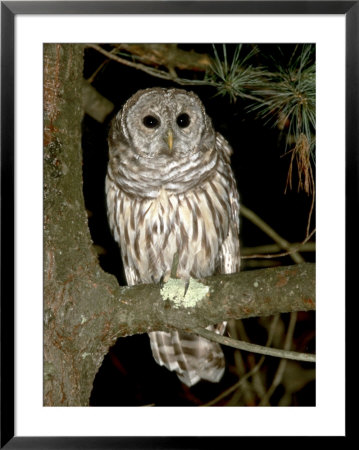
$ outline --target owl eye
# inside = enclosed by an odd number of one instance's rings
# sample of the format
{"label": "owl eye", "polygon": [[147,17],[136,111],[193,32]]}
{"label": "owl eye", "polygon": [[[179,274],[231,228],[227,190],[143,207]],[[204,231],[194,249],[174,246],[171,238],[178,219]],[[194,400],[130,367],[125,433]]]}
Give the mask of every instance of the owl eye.
{"label": "owl eye", "polygon": [[148,128],[155,128],[159,126],[160,122],[156,117],[149,115],[148,115],[143,118],[143,124]]}
{"label": "owl eye", "polygon": [[189,115],[185,113],[181,114],[177,117],[177,125],[181,128],[185,128],[189,126],[191,120]]}

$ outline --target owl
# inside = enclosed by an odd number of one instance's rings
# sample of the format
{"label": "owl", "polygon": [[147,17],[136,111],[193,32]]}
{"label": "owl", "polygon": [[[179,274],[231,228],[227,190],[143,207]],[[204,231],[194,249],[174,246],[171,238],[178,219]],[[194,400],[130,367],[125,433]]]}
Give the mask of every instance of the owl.
{"label": "owl", "polygon": [[[221,134],[215,131],[202,103],[195,93],[179,89],[151,88],[139,91],[128,100],[113,120],[108,139],[109,147],[109,160],[106,178],[106,190],[108,219],[114,238],[120,246],[125,273],[128,285],[165,282],[170,276],[174,255],[178,258],[177,277],[187,281],[192,277],[198,279],[218,273],[233,273],[238,271],[240,266],[239,235],[239,198],[235,181],[230,165],[231,147]],[[180,380],[189,387],[202,379],[217,383],[224,373],[225,365],[223,353],[219,345],[204,338],[179,331],[164,332],[157,331],[149,333],[152,354],[157,363],[176,373]],[[207,328],[223,335],[226,324],[211,325]]]}

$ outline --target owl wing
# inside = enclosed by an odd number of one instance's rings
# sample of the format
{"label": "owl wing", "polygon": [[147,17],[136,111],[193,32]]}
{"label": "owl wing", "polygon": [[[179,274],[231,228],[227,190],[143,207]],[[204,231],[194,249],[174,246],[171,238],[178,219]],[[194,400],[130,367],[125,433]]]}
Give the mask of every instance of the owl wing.
{"label": "owl wing", "polygon": [[231,216],[229,222],[229,229],[228,234],[222,245],[219,256],[219,272],[225,274],[235,273],[239,271],[240,267],[240,255],[239,232],[239,213],[240,207],[239,200],[239,196],[235,180],[230,165],[230,157],[233,152],[232,148],[226,140],[221,134],[217,133],[216,138],[216,144],[219,151],[222,155],[228,170],[230,184],[229,197],[230,195]]}
{"label": "owl wing", "polygon": [[[219,256],[219,265],[218,269],[220,273],[226,274],[235,273],[240,270],[240,255],[239,232],[239,196],[236,184],[230,164],[230,157],[233,151],[230,145],[221,134],[217,133],[216,138],[216,143],[218,150],[222,156],[226,166],[227,172],[229,176],[230,189],[229,193],[230,199],[230,213],[228,234],[223,243],[220,249]],[[211,376],[213,377],[213,373],[218,376],[218,380],[222,377],[225,363],[223,353],[219,345],[212,342],[207,341],[208,345],[213,348],[218,347],[218,360],[222,358],[221,365],[212,368]],[[227,321],[207,327],[207,329],[213,331],[218,334],[223,335],[226,329]],[[216,381],[212,379],[207,378],[211,381]],[[203,345],[206,345],[204,341]]]}
{"label": "owl wing", "polygon": [[125,195],[119,188],[114,180],[111,169],[109,167],[105,182],[105,189],[108,208],[107,209],[108,222],[113,236],[120,248],[126,279],[129,286],[140,284],[142,281],[137,270],[135,269],[134,265],[130,263],[131,259],[128,254],[127,247],[127,243],[129,239],[128,235],[126,236],[125,228],[121,222],[123,218],[123,209],[128,207],[128,202]]}

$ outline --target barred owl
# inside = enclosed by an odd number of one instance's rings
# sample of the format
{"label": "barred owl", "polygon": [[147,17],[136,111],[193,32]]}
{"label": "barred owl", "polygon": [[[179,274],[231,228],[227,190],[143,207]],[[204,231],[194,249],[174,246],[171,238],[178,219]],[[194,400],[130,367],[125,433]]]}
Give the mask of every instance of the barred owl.
{"label": "barred owl", "polygon": [[[183,279],[207,277],[217,272],[232,273],[239,270],[239,200],[236,185],[230,165],[231,148],[222,135],[215,131],[201,101],[194,93],[178,89],[151,88],[139,91],[128,100],[113,121],[109,136],[109,161],[106,179],[106,191],[109,223],[114,237],[120,247],[128,285],[157,282],[168,279],[171,270],[174,254],[178,255],[177,276]],[[177,373],[180,380],[188,386],[192,386],[201,379],[217,382],[223,376],[225,364],[223,353],[219,345],[197,336],[178,331],[164,332],[158,331],[149,333],[152,352],[157,363]],[[225,327],[224,323],[208,328],[223,334]]]}

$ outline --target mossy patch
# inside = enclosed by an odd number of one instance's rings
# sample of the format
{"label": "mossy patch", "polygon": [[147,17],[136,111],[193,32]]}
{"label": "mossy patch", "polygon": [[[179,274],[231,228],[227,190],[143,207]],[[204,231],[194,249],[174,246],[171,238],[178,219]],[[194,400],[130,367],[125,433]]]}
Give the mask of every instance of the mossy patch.
{"label": "mossy patch", "polygon": [[186,282],[183,280],[170,278],[168,282],[161,288],[161,296],[164,301],[168,300],[174,304],[172,305],[176,308],[182,307],[187,308],[192,308],[196,306],[206,295],[209,291],[209,287],[190,277],[188,289],[185,295],[185,288]]}

